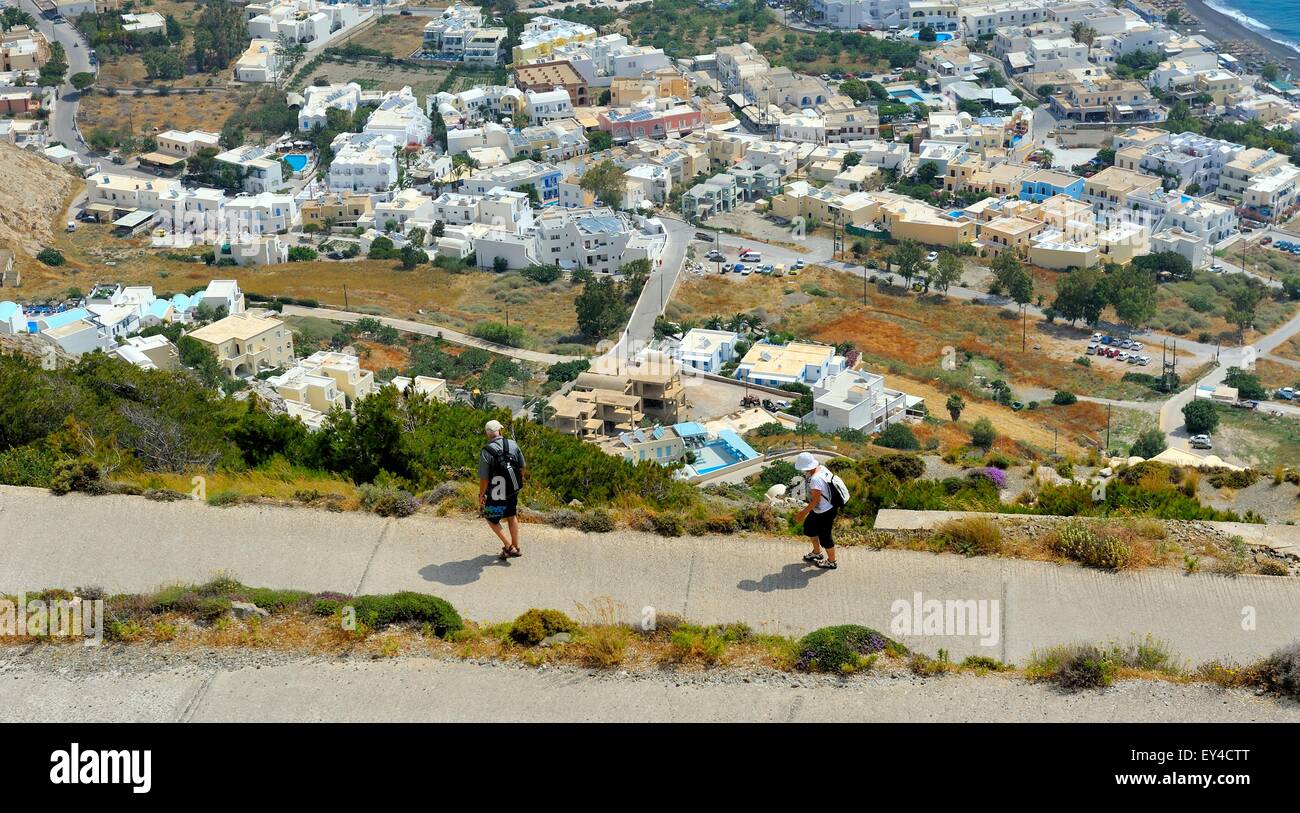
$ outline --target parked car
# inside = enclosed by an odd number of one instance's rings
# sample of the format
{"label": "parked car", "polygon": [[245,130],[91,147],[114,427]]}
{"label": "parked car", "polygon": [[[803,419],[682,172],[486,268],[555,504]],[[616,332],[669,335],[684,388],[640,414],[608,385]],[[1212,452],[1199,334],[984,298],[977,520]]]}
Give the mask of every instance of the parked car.
{"label": "parked car", "polygon": [[711,250],[706,256],[707,259],[714,262],[719,262],[725,259],[724,255],[720,252],[716,250]]}
{"label": "parked car", "polygon": [[934,251],[930,251],[926,256],[927,262],[933,262],[937,260],[939,256],[938,252]]}
{"label": "parked car", "polygon": [[1095,343],[1090,343],[1086,349],[1086,355],[1094,355],[1097,353],[1098,347]]}
{"label": "parked car", "polygon": [[1138,364],[1141,366],[1146,366],[1150,364],[1151,360],[1150,356],[1143,355],[1139,357]]}
{"label": "parked car", "polygon": [[792,267],[794,269],[800,269],[804,268],[806,264],[804,260],[800,258],[796,260]]}
{"label": "parked car", "polygon": [[1108,335],[1102,335],[1099,340],[1102,345],[1111,345],[1113,341],[1112,337]]}
{"label": "parked car", "polygon": [[1260,245],[1269,245],[1272,241],[1272,237],[1267,235],[1260,239]]}
{"label": "parked car", "polygon": [[1296,395],[1295,389],[1291,387],[1285,387],[1279,389],[1276,394],[1279,399],[1288,400],[1293,400]]}
{"label": "parked car", "polygon": [[695,232],[695,239],[701,241],[709,242],[713,242],[714,238],[706,233],[700,232]]}
{"label": "parked car", "polygon": [[1210,271],[1214,273],[1220,273],[1224,271],[1223,265],[1219,263],[1215,263],[1210,266]]}
{"label": "parked car", "polygon": [[1208,450],[1213,448],[1212,443],[1208,435],[1202,434],[1191,436],[1190,441],[1191,448],[1202,449]]}

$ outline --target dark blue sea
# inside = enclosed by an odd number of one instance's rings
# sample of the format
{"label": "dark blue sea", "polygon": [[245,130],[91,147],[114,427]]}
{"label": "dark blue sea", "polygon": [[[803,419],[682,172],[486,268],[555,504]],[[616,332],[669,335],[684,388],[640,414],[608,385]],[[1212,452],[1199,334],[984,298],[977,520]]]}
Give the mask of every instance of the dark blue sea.
{"label": "dark blue sea", "polygon": [[1226,15],[1234,17],[1247,26],[1276,41],[1287,45],[1300,52],[1300,4],[1293,0],[1205,0],[1206,4]]}

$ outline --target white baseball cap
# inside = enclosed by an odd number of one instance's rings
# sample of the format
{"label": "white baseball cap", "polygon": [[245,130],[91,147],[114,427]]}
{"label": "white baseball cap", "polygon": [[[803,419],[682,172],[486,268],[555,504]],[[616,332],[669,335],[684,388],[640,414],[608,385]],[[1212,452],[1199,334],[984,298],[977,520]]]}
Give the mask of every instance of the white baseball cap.
{"label": "white baseball cap", "polygon": [[485,425],[485,431],[492,433],[500,433],[503,428],[502,424],[494,419],[488,421]]}
{"label": "white baseball cap", "polygon": [[820,465],[818,460],[809,452],[802,452],[797,457],[794,464],[797,470],[802,471],[809,471],[817,469]]}

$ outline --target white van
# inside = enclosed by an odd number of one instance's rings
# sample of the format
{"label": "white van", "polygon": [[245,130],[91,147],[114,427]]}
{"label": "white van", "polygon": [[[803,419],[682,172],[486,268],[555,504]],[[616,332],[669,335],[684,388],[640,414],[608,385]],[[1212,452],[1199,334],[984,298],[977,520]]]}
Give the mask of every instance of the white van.
{"label": "white van", "polygon": [[753,250],[747,250],[739,255],[739,258],[742,262],[757,263],[762,261],[762,257],[760,252]]}

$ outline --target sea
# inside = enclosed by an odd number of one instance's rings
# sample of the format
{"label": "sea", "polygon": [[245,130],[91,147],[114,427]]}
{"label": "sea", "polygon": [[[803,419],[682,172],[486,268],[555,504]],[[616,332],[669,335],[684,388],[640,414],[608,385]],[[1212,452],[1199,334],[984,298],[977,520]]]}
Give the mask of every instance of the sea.
{"label": "sea", "polygon": [[1266,37],[1300,52],[1300,14],[1297,14],[1297,0],[1205,0],[1206,5],[1224,14],[1232,17]]}

